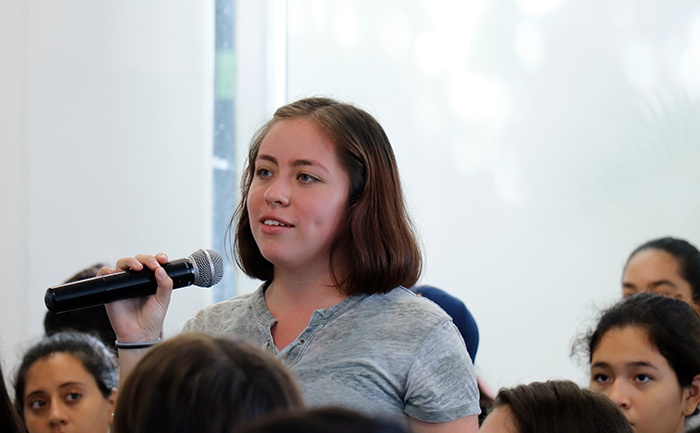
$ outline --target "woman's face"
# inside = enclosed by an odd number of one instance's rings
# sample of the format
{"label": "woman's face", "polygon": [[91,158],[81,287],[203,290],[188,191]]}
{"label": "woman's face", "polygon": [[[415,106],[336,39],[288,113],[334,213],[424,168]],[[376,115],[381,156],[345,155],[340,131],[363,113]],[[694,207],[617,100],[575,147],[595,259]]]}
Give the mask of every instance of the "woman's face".
{"label": "woman's face", "polygon": [[491,412],[484,421],[482,425],[479,429],[479,432],[484,433],[518,433],[518,431],[512,412],[508,406],[500,406]]}
{"label": "woman's face", "polygon": [[255,162],[254,175],[248,195],[247,205],[252,233],[263,257],[275,265],[276,269],[303,270],[309,273],[328,271],[331,244],[336,238],[346,213],[349,190],[349,178],[336,156],[334,143],[322,133],[310,121],[303,119],[281,120],[274,124],[263,140]]}
{"label": "woman's face", "polygon": [[692,387],[681,389],[674,371],[668,362],[650,342],[647,331],[638,327],[613,328],[603,336],[593,354],[591,359],[590,388],[603,393],[615,402],[630,422],[635,433],[673,433],[683,431],[686,416],[693,413],[697,404],[697,390],[691,391]]}
{"label": "woman's face", "polygon": [[654,249],[645,249],[631,257],[625,269],[622,280],[623,294],[624,299],[638,293],[647,292],[676,298],[694,306],[691,285],[681,277],[680,268],[676,259],[670,254],[662,250]]}
{"label": "woman's face", "polygon": [[107,433],[111,424],[116,398],[116,389],[107,399],[102,395],[93,376],[85,369],[81,361],[69,354],[58,352],[36,362],[27,370],[24,400],[24,417],[29,433]]}

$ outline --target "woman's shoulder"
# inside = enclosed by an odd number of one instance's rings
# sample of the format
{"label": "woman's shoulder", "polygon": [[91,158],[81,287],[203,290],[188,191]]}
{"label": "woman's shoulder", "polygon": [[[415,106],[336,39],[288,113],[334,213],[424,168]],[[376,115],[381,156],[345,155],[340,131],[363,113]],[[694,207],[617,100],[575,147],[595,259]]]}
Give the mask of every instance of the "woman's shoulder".
{"label": "woman's shoulder", "polygon": [[422,312],[426,314],[433,315],[441,319],[449,319],[449,315],[441,308],[436,304],[428,299],[418,295],[410,289],[400,286],[385,294],[381,295],[374,295],[369,298],[376,298],[378,303],[393,310],[406,310],[418,312]]}
{"label": "woman's shoulder", "polygon": [[377,294],[367,297],[359,306],[357,313],[369,320],[373,318],[384,323],[400,324],[402,323],[409,324],[413,327],[432,329],[445,322],[451,322],[451,318],[447,313],[434,303],[417,295],[410,290],[403,287],[398,287],[385,294]]}
{"label": "woman's shoulder", "polygon": [[339,334],[347,333],[347,329],[352,329],[353,344],[348,344],[355,350],[359,347],[379,347],[392,348],[388,352],[394,360],[405,359],[410,363],[418,359],[431,358],[439,354],[461,360],[470,358],[461,336],[449,315],[436,304],[400,286],[388,293],[368,296],[353,309],[339,317],[329,330]]}
{"label": "woman's shoulder", "polygon": [[183,328],[184,332],[215,332],[235,325],[235,322],[246,321],[250,321],[254,312],[254,301],[260,289],[253,292],[237,296],[208,306],[200,310],[195,316],[188,320]]}

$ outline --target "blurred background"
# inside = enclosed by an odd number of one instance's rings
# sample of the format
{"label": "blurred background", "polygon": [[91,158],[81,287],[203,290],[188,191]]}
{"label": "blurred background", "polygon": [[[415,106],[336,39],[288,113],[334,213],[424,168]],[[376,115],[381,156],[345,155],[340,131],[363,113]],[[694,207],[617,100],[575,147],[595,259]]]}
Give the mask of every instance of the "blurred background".
{"label": "blurred background", "polygon": [[[162,251],[177,259],[204,247],[226,252],[225,229],[238,197],[237,184],[251,135],[279,105],[305,96],[326,95],[357,104],[376,116],[388,133],[398,159],[409,206],[425,250],[425,270],[421,283],[440,287],[465,301],[482,332],[476,368],[493,388],[552,378],[584,379],[584,369],[569,357],[572,340],[589,325],[598,310],[620,298],[621,269],[631,249],[652,238],[669,235],[700,244],[700,173],[700,1],[623,0],[253,0],[167,1],[9,0],[0,3],[0,257],[7,271],[0,287],[0,355],[7,372],[12,371],[21,350],[42,333],[44,291],[99,260],[114,263],[118,257]],[[258,285],[229,266],[226,280],[213,289],[186,288],[175,291],[166,323],[165,337],[175,335],[190,316],[209,303],[253,290]]]}

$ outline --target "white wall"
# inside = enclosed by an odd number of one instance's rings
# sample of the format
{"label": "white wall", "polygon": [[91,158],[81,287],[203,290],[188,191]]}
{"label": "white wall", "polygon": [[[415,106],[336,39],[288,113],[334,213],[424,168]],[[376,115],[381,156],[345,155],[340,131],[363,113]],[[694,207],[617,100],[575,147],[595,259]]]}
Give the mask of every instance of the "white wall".
{"label": "white wall", "polygon": [[362,0],[327,2],[297,0],[289,2],[288,100],[320,93],[356,102],[377,116],[393,142],[412,212],[425,245],[427,263],[422,282],[445,289],[464,300],[476,318],[482,335],[476,366],[493,387],[558,377],[581,379],[583,370],[569,360],[570,342],[596,308],[618,298],[621,268],[630,250],[650,238],[673,234],[700,245],[700,202],[697,195],[700,134],[700,7],[696,2],[667,2],[659,0],[558,0],[382,1]]}
{"label": "white wall", "polygon": [[0,259],[6,270],[0,289],[0,294],[3,300],[0,304],[0,359],[3,363],[5,373],[15,358],[10,352],[15,345],[26,337],[27,316],[26,293],[26,280],[28,273],[27,222],[27,126],[27,99],[26,54],[27,36],[26,25],[27,3],[20,1],[0,2],[0,58],[4,59],[0,68],[0,206]]}
{"label": "white wall", "polygon": [[[8,268],[16,271],[2,286],[3,297],[0,339],[6,360],[22,349],[15,344],[41,335],[44,310],[43,291],[99,260],[114,263],[117,258],[142,252],[166,252],[174,259],[210,245],[211,229],[210,165],[213,98],[213,5],[208,2],[124,1],[95,2],[86,0],[45,2],[32,0],[2,3],[2,52],[10,54],[0,76],[3,92],[0,109],[2,119],[2,257]],[[166,324],[166,336],[178,332],[183,322],[211,299],[208,291],[190,287],[175,292]]]}

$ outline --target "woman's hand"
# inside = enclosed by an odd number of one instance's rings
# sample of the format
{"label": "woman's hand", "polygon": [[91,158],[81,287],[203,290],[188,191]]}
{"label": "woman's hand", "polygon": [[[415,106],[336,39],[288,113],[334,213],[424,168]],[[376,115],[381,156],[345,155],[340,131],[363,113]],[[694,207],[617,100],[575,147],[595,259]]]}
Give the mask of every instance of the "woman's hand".
{"label": "woman's hand", "polygon": [[158,287],[155,294],[147,297],[143,297],[113,302],[105,305],[111,323],[119,342],[128,343],[155,341],[160,337],[165,316],[169,303],[174,283],[161,266],[169,261],[166,254],[160,253],[155,256],[149,255],[139,255],[135,257],[122,258],[117,261],[116,269],[106,267],[101,269],[97,275],[105,275],[121,271],[130,270],[139,271],[147,267],[155,272]]}

